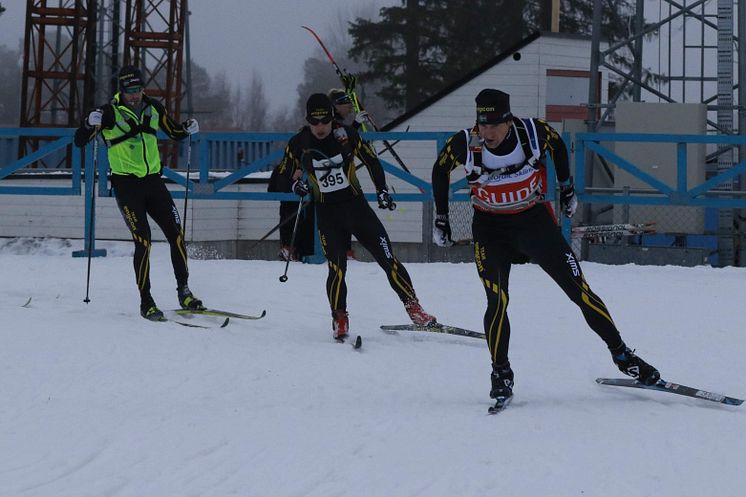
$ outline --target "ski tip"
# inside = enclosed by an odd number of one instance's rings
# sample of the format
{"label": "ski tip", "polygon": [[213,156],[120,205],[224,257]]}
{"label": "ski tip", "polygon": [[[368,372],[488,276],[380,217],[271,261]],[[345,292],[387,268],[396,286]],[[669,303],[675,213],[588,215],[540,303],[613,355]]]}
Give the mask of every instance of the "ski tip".
{"label": "ski tip", "polygon": [[267,312],[266,310],[262,310],[261,315],[260,313],[259,318],[261,318],[265,317]]}
{"label": "ski tip", "polygon": [[21,307],[26,308],[28,308],[32,300],[32,297],[29,297],[25,303],[21,305]]}
{"label": "ski tip", "polygon": [[635,382],[637,381],[629,378],[596,378],[596,383],[604,385],[607,384],[612,384],[622,382],[622,383],[627,382]]}
{"label": "ski tip", "polygon": [[352,345],[355,350],[357,350],[361,348],[362,346],[362,337],[359,335],[358,335]]}
{"label": "ski tip", "polygon": [[225,327],[229,324],[230,320],[230,318],[228,317],[226,317],[222,324],[221,323],[220,328],[224,328]]}

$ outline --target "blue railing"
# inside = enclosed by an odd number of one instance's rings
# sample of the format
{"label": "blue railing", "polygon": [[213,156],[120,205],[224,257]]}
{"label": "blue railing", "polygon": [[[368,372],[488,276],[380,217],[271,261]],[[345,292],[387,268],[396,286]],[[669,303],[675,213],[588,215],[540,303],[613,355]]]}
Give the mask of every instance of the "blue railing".
{"label": "blue railing", "polygon": [[[712,234],[718,230],[718,209],[746,208],[746,199],[742,192],[734,192],[726,190],[716,191],[718,186],[746,173],[746,159],[696,184],[688,184],[688,146],[693,144],[712,145],[723,147],[734,147],[746,145],[746,137],[721,135],[713,136],[672,134],[598,133],[578,133],[575,139],[576,171],[576,189],[580,202],[619,205],[645,205],[666,207],[681,206],[704,208],[704,231],[711,234],[683,234],[684,247],[709,251],[708,261],[715,266],[720,265],[720,258],[717,252],[719,235]],[[675,180],[669,184],[645,172],[641,168],[603,146],[601,143],[620,143],[625,142],[675,144]],[[586,160],[586,151],[590,151],[614,164],[651,188],[637,188],[633,191],[609,193],[603,189],[591,188],[585,184]],[[671,246],[682,242],[674,235],[664,233],[640,236],[639,244],[647,246]],[[565,231],[569,234],[569,223],[565,223]]]}
{"label": "blue railing", "polygon": [[[280,161],[285,148],[276,148],[252,162],[239,167],[223,178],[215,179],[210,178],[210,172],[217,168],[211,167],[210,152],[216,143],[220,143],[226,140],[253,140],[271,143],[286,142],[294,133],[217,133],[209,132],[196,135],[193,144],[199,158],[199,164],[189,182],[189,197],[201,199],[246,200],[298,200],[296,195],[288,193],[248,192],[225,191],[227,188],[253,173],[267,170]],[[396,196],[396,201],[413,201],[420,202],[432,200],[432,189],[430,182],[406,172],[398,165],[382,160],[382,165],[387,174],[397,177],[419,189],[421,193],[403,193]],[[393,141],[435,141],[434,154],[443,146],[451,133],[443,132],[387,132],[385,133],[367,133],[363,136],[372,141],[384,140]],[[180,173],[165,169],[163,175],[183,186],[187,186],[186,178]],[[453,191],[466,187],[466,181],[453,185]],[[456,194],[455,200],[468,200],[468,194]],[[371,201],[377,200],[374,193],[367,193],[366,198]],[[175,198],[183,198],[185,192],[173,192]]]}
{"label": "blue railing", "polygon": [[[174,198],[183,199],[187,192],[192,199],[236,200],[293,201],[299,199],[292,193],[248,192],[228,191],[228,188],[253,173],[270,170],[282,157],[284,145],[294,133],[234,133],[204,132],[181,142],[177,162],[181,167],[180,172],[168,167],[163,168],[163,175],[186,188],[171,192]],[[92,214],[94,179],[93,169],[95,164],[98,180],[98,197],[107,197],[111,195],[107,180],[108,160],[105,146],[99,146],[95,162],[93,158],[93,146],[91,141],[84,149],[85,169],[81,171],[81,154],[73,153],[69,188],[23,186],[13,187],[0,185],[0,193],[32,195],[38,194],[57,195],[79,195],[83,193],[85,197],[85,249],[79,255],[86,255],[89,249],[98,253],[94,246],[88,247],[89,238],[95,244],[95,222],[95,218]],[[0,129],[0,137],[60,137],[37,151],[0,168],[0,180],[29,166],[41,158],[59,152],[71,144],[74,133],[72,129],[7,129]],[[387,173],[415,186],[421,192],[396,194],[396,202],[427,202],[432,200],[432,188],[429,182],[402,170],[400,166],[382,160],[382,166]],[[433,156],[437,153],[451,134],[447,132],[389,132],[385,133],[368,133],[364,135],[369,140],[435,141]],[[218,170],[230,173],[222,178],[212,178],[210,173]],[[453,193],[467,186],[465,180],[452,185]],[[453,200],[468,200],[468,193],[454,193]],[[375,193],[367,193],[366,200],[376,201]],[[182,172],[188,166],[190,171],[189,180]],[[81,193],[81,179],[85,177],[85,189]],[[190,144],[192,149],[190,154],[185,151]],[[168,139],[165,135],[159,133],[159,138]],[[243,155],[237,152],[243,146]]]}
{"label": "blue railing", "polygon": [[[74,131],[70,129],[30,129],[0,128],[0,135],[7,147],[17,147],[18,141],[8,139],[21,137],[32,138],[42,138],[55,140],[43,145],[36,151],[19,159],[11,161],[0,168],[0,180],[7,177],[16,172],[46,158],[60,156],[60,152],[72,144]],[[70,178],[69,187],[8,186],[0,185],[0,193],[4,194],[37,195],[80,195],[81,165],[80,154],[73,154],[71,159]],[[12,156],[6,151],[3,156]]]}
{"label": "blue railing", "polygon": [[[746,199],[706,197],[706,195],[719,185],[740,175],[746,173],[746,160],[738,163],[698,185],[687,185],[687,145],[696,144],[737,145],[746,145],[746,136],[716,136],[614,133],[605,134],[595,133],[578,133],[575,140],[576,172],[576,191],[581,202],[596,203],[708,207],[717,208],[746,208]],[[585,177],[586,161],[585,153],[587,149],[608,160],[647,184],[656,191],[656,195],[609,195],[594,193],[586,193]],[[635,165],[600,144],[601,142],[675,143],[676,147],[676,185],[669,185],[648,174]]]}
{"label": "blue railing", "polygon": [[[578,133],[575,138],[576,189],[580,202],[593,203],[734,208],[746,207],[746,199],[717,197],[711,193],[714,187],[746,172],[746,160],[700,184],[692,185],[687,184],[687,144],[746,145],[746,137],[732,136],[670,135],[662,134]],[[298,199],[293,193],[248,192],[227,191],[230,187],[253,173],[270,170],[282,157],[284,145],[293,133],[229,133],[208,132],[195,135],[191,141],[191,154],[186,153],[189,140],[181,142],[177,162],[182,170],[187,167],[186,158],[191,160],[189,182],[183,173],[170,168],[164,168],[164,176],[186,188],[172,192],[175,199],[183,198],[187,187],[191,198],[201,199],[252,200],[277,201]],[[0,182],[0,194],[47,195],[85,195],[85,209],[86,223],[84,236],[87,241],[95,228],[95,219],[90,227],[94,182],[93,165],[95,161],[98,171],[98,196],[110,196],[106,177],[108,162],[105,147],[99,145],[97,159],[93,161],[93,148],[90,143],[84,151],[86,171],[82,171],[81,154],[72,153],[69,185],[64,187],[6,186]],[[676,185],[670,185],[646,173],[639,167],[603,146],[602,142],[633,142],[674,143],[676,147]],[[592,151],[650,186],[655,194],[609,194],[589,191],[585,182],[586,150]],[[31,129],[0,128],[0,139],[5,143],[16,137],[45,138],[53,140],[33,153],[0,167],[0,180],[27,167],[45,157],[57,155],[72,143],[74,130],[57,128]],[[433,199],[431,183],[407,172],[398,165],[381,160],[386,173],[414,186],[419,193],[397,193],[396,202],[429,202]],[[451,132],[388,132],[364,134],[370,141],[433,141],[433,158],[445,144]],[[469,201],[467,180],[463,179],[450,185],[452,201]],[[554,199],[556,182],[550,162],[548,193],[550,201]],[[210,175],[217,170],[229,173],[216,179]],[[563,218],[563,229],[569,237],[569,222]],[[365,197],[370,201],[375,201],[375,194],[369,192]],[[81,190],[83,176],[85,188]]]}

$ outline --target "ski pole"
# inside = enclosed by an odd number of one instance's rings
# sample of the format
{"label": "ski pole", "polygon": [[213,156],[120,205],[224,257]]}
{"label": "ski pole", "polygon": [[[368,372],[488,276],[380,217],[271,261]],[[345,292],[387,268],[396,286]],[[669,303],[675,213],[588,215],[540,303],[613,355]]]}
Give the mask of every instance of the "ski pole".
{"label": "ski pole", "polygon": [[301,210],[304,203],[301,198],[301,200],[299,203],[298,209],[296,213],[294,226],[291,238],[290,250],[290,254],[287,258],[284,273],[279,278],[279,282],[285,282],[288,280],[287,273],[289,266],[290,261],[292,258],[291,254],[293,253],[295,240],[299,222]]}
{"label": "ski pole", "polygon": [[[394,149],[391,143],[384,139],[382,141],[385,147],[382,152],[389,151],[394,159],[402,168],[406,173],[412,174],[396,151]],[[374,131],[381,132],[370,114],[368,114],[368,118],[370,123],[373,127]],[[357,103],[357,97],[355,94],[355,100]],[[358,107],[361,107],[358,102]]]}
{"label": "ski pole", "polygon": [[[316,32],[308,26],[300,26],[309,32],[317,41],[333,66],[335,71],[342,81],[343,84],[347,85],[348,74],[343,71],[339,66],[331,53]],[[398,154],[394,150],[392,145],[385,140],[383,140],[385,147],[389,150],[396,161],[406,172],[411,174],[411,172],[406,166]],[[360,112],[362,108],[354,89],[348,90],[348,92],[352,99],[355,112]],[[371,125],[373,126],[374,130],[378,132],[379,130],[370,116],[369,116]],[[365,131],[365,127],[363,124],[363,131]]]}
{"label": "ski pole", "polygon": [[[282,220],[269,231],[262,237],[253,244],[247,248],[247,253],[254,249],[257,245],[266,239],[272,234],[279,229],[291,221],[295,218],[297,214],[293,213],[286,218]],[[311,202],[305,202],[303,208],[307,207]]]}
{"label": "ski pole", "polygon": [[190,133],[188,137],[187,152],[187,160],[186,175],[185,192],[183,213],[182,226],[182,236],[186,239],[186,231],[187,209],[189,193],[190,170],[191,160],[191,152],[192,138]]}
{"label": "ski pole", "polygon": [[[334,70],[342,81],[343,84],[347,85],[348,74],[340,68],[336,61],[329,50],[316,32],[307,26],[300,26],[314,36],[319,44],[334,68]],[[391,144],[387,140],[383,140],[383,144],[387,148],[383,149],[389,151],[394,159],[408,174],[413,174],[409,169]],[[354,89],[347,91],[350,95],[355,112],[359,112],[363,109],[358,99]],[[369,113],[368,118],[374,131],[381,132],[373,119]],[[366,131],[364,123],[363,125],[363,131]]]}
{"label": "ski pole", "polygon": [[97,164],[98,142],[97,138],[98,132],[98,126],[94,135],[93,152],[93,161],[91,186],[90,205],[90,210],[88,222],[87,245],[88,245],[87,264],[86,293],[84,301],[87,305],[90,301],[89,295],[90,283],[91,265],[93,240],[92,240],[95,205],[95,195]]}

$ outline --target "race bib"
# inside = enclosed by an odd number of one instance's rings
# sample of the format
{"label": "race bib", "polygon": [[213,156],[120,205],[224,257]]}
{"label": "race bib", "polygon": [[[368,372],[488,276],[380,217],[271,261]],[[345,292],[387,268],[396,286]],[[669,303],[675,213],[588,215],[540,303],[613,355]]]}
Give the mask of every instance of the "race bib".
{"label": "race bib", "polygon": [[502,207],[508,208],[534,200],[536,196],[541,194],[543,179],[539,171],[530,166],[526,166],[519,171],[511,174],[491,176],[486,182],[472,186],[472,194],[480,200],[482,205],[488,206],[498,209]]}
{"label": "race bib", "polygon": [[346,175],[342,166],[343,159],[340,153],[330,159],[318,160],[313,158],[313,170],[315,175],[321,192],[328,193],[341,190],[350,186],[350,182]]}

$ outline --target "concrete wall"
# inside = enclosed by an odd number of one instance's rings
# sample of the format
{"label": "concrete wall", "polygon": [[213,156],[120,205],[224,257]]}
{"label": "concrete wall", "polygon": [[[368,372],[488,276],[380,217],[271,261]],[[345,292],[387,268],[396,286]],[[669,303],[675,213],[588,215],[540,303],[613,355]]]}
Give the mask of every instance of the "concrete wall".
{"label": "concrete wall", "polygon": [[[203,200],[190,199],[188,205],[186,236],[188,241],[200,243],[207,247],[213,247],[225,257],[244,258],[248,257],[275,258],[279,231],[269,236],[266,248],[258,247],[249,253],[247,249],[274,227],[279,221],[279,201]],[[0,195],[0,237],[49,237],[79,239],[84,238],[84,196]],[[371,203],[387,229],[393,242],[420,244],[421,222],[419,216],[422,206],[417,203],[401,203],[395,212],[379,210],[376,203]],[[96,238],[108,240],[131,240],[130,234],[125,226],[113,197],[96,197]],[[6,186],[69,187],[70,180],[34,179],[6,179],[1,182]],[[266,192],[266,185],[260,183],[235,185],[225,190],[235,192]],[[153,241],[164,241],[165,237],[155,223],[150,219]],[[175,199],[176,206],[183,216],[183,199]],[[184,188],[171,183],[168,189],[180,191]],[[414,217],[414,222],[398,222],[405,217]]]}

